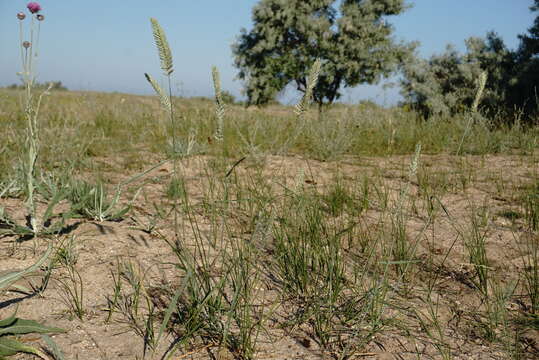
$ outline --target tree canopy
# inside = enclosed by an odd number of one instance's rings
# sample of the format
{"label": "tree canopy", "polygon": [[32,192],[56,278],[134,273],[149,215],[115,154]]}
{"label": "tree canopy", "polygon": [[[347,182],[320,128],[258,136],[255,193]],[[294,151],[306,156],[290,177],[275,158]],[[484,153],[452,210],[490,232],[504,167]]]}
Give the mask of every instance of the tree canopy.
{"label": "tree canopy", "polygon": [[[494,32],[489,32],[485,38],[472,37],[466,40],[467,51],[464,55],[459,53],[450,45],[445,52],[425,60],[412,57],[403,67],[403,78],[401,82],[402,94],[406,102],[412,105],[426,116],[433,115],[451,115],[455,113],[469,110],[477,89],[476,82],[481,72],[486,72],[488,76],[485,91],[481,100],[481,112],[488,114],[503,114],[502,122],[510,122],[525,114],[524,120],[529,122],[537,121],[536,116],[539,112],[539,13],[532,25],[528,30],[528,34],[519,35],[520,45],[516,50],[508,50],[502,39]],[[539,0],[534,0],[530,10],[534,12],[539,12]]]}
{"label": "tree canopy", "polygon": [[407,7],[403,0],[262,0],[253,9],[253,28],[249,31],[244,29],[233,47],[236,65],[239,69],[239,78],[245,81],[247,98],[250,104],[264,104],[271,100],[289,84],[293,84],[298,91],[305,92],[309,70],[316,59],[321,59],[322,63],[321,73],[316,87],[313,92],[313,98],[318,104],[331,103],[341,96],[340,90],[344,87],[351,87],[365,83],[376,83],[383,77],[391,74],[413,51],[415,43],[396,42],[392,37],[393,27],[386,21],[385,17],[402,13]]}
{"label": "tree canopy", "polygon": [[516,74],[511,87],[509,102],[510,106],[520,108],[527,114],[535,114],[539,113],[539,23],[539,0],[534,0],[534,4],[529,9],[537,14],[533,24],[528,30],[527,34],[520,35],[520,45],[515,55],[515,70]]}
{"label": "tree canopy", "polygon": [[513,62],[513,55],[506,47],[502,39],[495,32],[489,32],[485,38],[471,37],[465,41],[467,50],[464,54],[459,53],[453,46],[448,45],[444,53],[433,56],[427,60],[416,58],[407,62],[403,67],[403,78],[401,82],[401,93],[405,100],[426,116],[437,115],[449,116],[470,109],[477,92],[477,82],[482,72],[486,72],[488,77],[487,85],[481,100],[482,109],[496,112],[506,101],[507,84],[511,81]]}

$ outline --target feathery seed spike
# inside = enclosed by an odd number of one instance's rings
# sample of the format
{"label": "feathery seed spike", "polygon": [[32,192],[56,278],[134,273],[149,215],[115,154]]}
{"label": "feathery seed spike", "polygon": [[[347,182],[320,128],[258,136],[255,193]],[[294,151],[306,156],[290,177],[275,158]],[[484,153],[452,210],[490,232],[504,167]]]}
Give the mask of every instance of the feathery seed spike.
{"label": "feathery seed spike", "polygon": [[155,43],[158,50],[159,55],[161,63],[161,69],[164,71],[165,75],[170,75],[173,71],[173,62],[170,48],[164,31],[158,22],[155,18],[150,18]]}
{"label": "feathery seed spike", "polygon": [[155,91],[158,95],[160,99],[162,107],[168,112],[172,112],[172,108],[170,100],[163,90],[151,75],[150,75],[146,73],[144,75]]}
{"label": "feathery seed spike", "polygon": [[472,112],[477,112],[479,104],[481,100],[486,84],[488,77],[488,75],[486,71],[482,71],[478,79],[478,86],[476,94],[474,101],[472,105]]}
{"label": "feathery seed spike", "polygon": [[217,127],[215,132],[214,137],[217,141],[223,141],[224,122],[225,108],[222,96],[220,76],[217,66],[212,66],[212,78],[215,91],[216,113],[218,124],[217,122]]}
{"label": "feathery seed spike", "polygon": [[317,85],[321,70],[321,66],[322,64],[320,59],[317,59],[311,67],[307,81],[305,92],[304,96],[296,106],[295,109],[295,114],[300,118],[305,112],[312,99],[314,89]]}

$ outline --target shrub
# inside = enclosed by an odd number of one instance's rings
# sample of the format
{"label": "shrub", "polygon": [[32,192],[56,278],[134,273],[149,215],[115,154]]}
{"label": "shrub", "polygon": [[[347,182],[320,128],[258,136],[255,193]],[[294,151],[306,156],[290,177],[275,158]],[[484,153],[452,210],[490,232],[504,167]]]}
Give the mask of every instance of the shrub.
{"label": "shrub", "polygon": [[449,45],[443,54],[432,56],[429,60],[415,59],[403,66],[404,78],[401,82],[402,89],[401,94],[405,97],[405,102],[418,110],[426,117],[435,115],[450,116],[466,111],[472,106],[477,90],[477,80],[482,72],[486,71],[488,75],[488,81],[479,107],[484,111],[493,114],[499,110],[500,106],[507,103],[507,85],[513,76],[514,56],[506,47],[501,38],[495,32],[489,32],[485,39],[473,37],[466,40],[467,53],[461,55],[453,46]]}

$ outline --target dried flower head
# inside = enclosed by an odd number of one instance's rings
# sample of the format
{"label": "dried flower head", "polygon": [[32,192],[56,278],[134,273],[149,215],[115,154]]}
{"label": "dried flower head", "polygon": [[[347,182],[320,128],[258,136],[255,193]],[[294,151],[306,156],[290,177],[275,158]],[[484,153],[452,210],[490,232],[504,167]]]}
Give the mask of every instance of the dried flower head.
{"label": "dried flower head", "polygon": [[17,15],[17,18],[20,20],[24,20],[26,16],[23,12],[19,12]]}
{"label": "dried flower head", "polygon": [[31,43],[28,41],[24,41],[22,44],[23,47],[27,49],[31,46]]}
{"label": "dried flower head", "polygon": [[45,19],[44,15],[38,14],[36,17],[38,21],[43,21]]}
{"label": "dried flower head", "polygon": [[27,6],[28,10],[33,14],[37,13],[42,10],[41,6],[36,2],[31,2],[27,4]]}

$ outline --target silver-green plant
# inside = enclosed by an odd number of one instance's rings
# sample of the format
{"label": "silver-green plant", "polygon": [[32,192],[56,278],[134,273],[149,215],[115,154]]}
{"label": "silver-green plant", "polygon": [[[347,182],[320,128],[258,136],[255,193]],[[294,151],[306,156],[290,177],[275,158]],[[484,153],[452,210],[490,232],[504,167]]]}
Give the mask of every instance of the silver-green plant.
{"label": "silver-green plant", "polygon": [[98,182],[94,185],[83,181],[73,181],[68,199],[72,202],[72,211],[90,219],[100,222],[107,220],[113,221],[118,220],[127,214],[130,209],[130,205],[124,206],[119,206],[119,202],[122,188],[118,187],[115,193],[112,197],[109,195],[105,186],[102,182]]}
{"label": "silver-green plant", "polygon": [[[34,96],[35,68],[35,60],[37,59],[41,22],[46,18],[40,13],[41,7],[38,3],[32,2],[27,5],[31,20],[29,41],[24,39],[24,29],[23,22],[26,18],[26,14],[22,12],[18,13],[22,70],[19,74],[24,85],[24,114],[27,122],[25,142],[26,157],[22,162],[26,195],[26,204],[29,214],[30,226],[22,226],[9,219],[1,207],[0,220],[9,226],[8,233],[36,235],[42,231],[42,225],[38,219],[35,196],[36,184],[36,172],[39,149],[39,113],[43,97],[48,94],[52,84],[38,96]],[[8,318],[0,321],[0,358],[4,358],[22,353],[33,354],[47,360],[47,355],[40,350],[19,341],[16,336],[33,333],[39,333],[44,334],[49,333],[66,332],[62,329],[47,327],[34,321],[17,318],[14,314]],[[33,265],[21,271],[10,272],[0,276],[0,291],[5,290],[22,277],[37,270],[49,257],[52,252],[52,244],[49,244],[48,249]],[[45,222],[52,217],[52,209],[60,200],[62,192],[58,192],[51,199],[42,220]]]}
{"label": "silver-green plant", "polygon": [[[22,175],[20,181],[16,181],[24,184],[23,188],[26,199],[26,206],[28,213],[29,225],[20,225],[10,218],[4,210],[0,207],[0,221],[6,225],[5,229],[1,230],[0,234],[29,236],[34,237],[42,233],[55,233],[63,227],[65,216],[60,221],[53,224],[51,220],[54,216],[53,209],[62,199],[63,194],[59,190],[53,198],[48,199],[48,205],[45,213],[39,216],[37,211],[36,200],[39,184],[37,176],[37,165],[40,146],[40,130],[39,121],[41,104],[44,96],[48,94],[53,84],[49,85],[47,89],[36,96],[34,90],[36,75],[35,67],[38,53],[40,29],[41,23],[45,18],[40,12],[42,7],[34,1],[26,5],[30,13],[31,24],[29,30],[30,35],[29,40],[25,40],[23,20],[28,16],[23,12],[18,13],[20,32],[20,45],[22,70],[19,74],[23,84],[23,109],[26,122],[26,130],[24,146],[24,156],[21,162]],[[9,191],[15,183],[11,182],[1,193]]]}
{"label": "silver-green plant", "polygon": [[116,185],[113,195],[109,195],[108,191],[102,181],[92,184],[85,181],[75,180],[71,181],[68,187],[68,193],[66,197],[71,203],[71,209],[70,216],[78,214],[100,222],[108,220],[113,221],[121,220],[131,209],[132,204],[135,200],[142,188],[138,188],[130,202],[126,206],[120,205],[121,196],[125,187],[139,180],[150,172],[170,161],[164,160]]}
{"label": "silver-green plant", "polygon": [[[24,13],[19,13],[18,17],[20,21],[20,44],[22,65],[23,69],[20,75],[25,87],[24,96],[24,111],[27,122],[26,137],[25,141],[26,147],[27,157],[24,163],[27,201],[27,207],[29,211],[31,227],[34,233],[38,233],[40,224],[38,224],[34,192],[35,186],[36,165],[39,151],[39,131],[38,120],[41,103],[43,96],[47,94],[50,87],[39,95],[36,100],[33,91],[33,87],[35,80],[35,61],[37,57],[41,22],[45,17],[34,10],[30,10],[31,14],[30,41],[24,40],[23,21],[25,18]],[[37,19],[37,29],[35,28]],[[34,36],[36,41],[34,43]]]}

